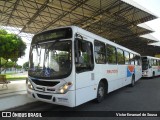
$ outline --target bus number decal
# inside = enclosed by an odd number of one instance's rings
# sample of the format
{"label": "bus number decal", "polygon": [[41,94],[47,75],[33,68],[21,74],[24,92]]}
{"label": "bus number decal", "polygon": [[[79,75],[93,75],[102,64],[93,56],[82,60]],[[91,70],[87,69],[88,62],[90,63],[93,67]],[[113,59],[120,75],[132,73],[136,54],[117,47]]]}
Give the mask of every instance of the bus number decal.
{"label": "bus number decal", "polygon": [[110,74],[114,73],[118,73],[118,70],[116,69],[114,70],[107,70],[107,73]]}

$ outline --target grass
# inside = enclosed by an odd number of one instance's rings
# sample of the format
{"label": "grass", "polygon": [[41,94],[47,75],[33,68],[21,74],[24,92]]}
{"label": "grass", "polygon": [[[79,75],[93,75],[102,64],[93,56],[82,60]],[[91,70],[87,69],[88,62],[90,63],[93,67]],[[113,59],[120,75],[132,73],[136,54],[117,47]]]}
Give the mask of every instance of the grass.
{"label": "grass", "polygon": [[27,77],[27,75],[17,75],[14,73],[6,73],[8,74],[3,74],[1,75],[6,75],[6,79],[11,81],[16,80],[25,80]]}
{"label": "grass", "polygon": [[8,78],[6,79],[10,81],[19,80],[25,80],[27,78],[25,77],[14,77],[10,78]]}
{"label": "grass", "polygon": [[16,73],[6,73],[1,75],[7,75],[5,76],[9,75],[12,75]]}

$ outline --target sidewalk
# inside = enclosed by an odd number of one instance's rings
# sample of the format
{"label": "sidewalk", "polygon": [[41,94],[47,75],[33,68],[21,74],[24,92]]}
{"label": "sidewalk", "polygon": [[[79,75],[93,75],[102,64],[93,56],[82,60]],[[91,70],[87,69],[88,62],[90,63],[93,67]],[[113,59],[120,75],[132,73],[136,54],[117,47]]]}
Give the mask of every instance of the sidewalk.
{"label": "sidewalk", "polygon": [[8,90],[4,85],[3,89],[1,84],[0,87],[0,111],[15,107],[19,106],[32,102],[37,101],[35,100],[27,97],[26,85],[26,81],[24,80],[20,80],[18,81],[10,81],[12,82],[8,84]]}

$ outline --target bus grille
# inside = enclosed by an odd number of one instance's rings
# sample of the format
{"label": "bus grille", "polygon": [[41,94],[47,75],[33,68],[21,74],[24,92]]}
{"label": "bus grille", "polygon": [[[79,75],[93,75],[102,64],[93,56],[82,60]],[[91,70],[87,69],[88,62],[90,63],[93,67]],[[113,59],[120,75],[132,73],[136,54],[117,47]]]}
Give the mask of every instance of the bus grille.
{"label": "bus grille", "polygon": [[47,99],[51,99],[52,97],[53,96],[47,95],[38,94],[36,95],[40,98]]}
{"label": "bus grille", "polygon": [[49,81],[41,81],[33,79],[32,80],[36,85],[47,86],[54,86],[58,84],[60,82],[54,81],[55,82]]}

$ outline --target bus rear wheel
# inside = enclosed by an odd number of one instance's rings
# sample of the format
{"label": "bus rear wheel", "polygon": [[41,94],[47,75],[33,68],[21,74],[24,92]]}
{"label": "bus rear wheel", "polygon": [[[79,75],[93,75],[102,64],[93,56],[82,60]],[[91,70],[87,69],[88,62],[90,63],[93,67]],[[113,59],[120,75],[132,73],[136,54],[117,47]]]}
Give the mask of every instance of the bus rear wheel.
{"label": "bus rear wheel", "polygon": [[152,73],[152,78],[156,77],[155,76],[155,72]]}
{"label": "bus rear wheel", "polygon": [[105,97],[106,93],[105,84],[101,81],[98,86],[97,93],[96,103],[97,102],[99,103],[102,102]]}
{"label": "bus rear wheel", "polygon": [[132,75],[132,78],[130,86],[133,87],[135,86],[135,77],[136,76]]}

